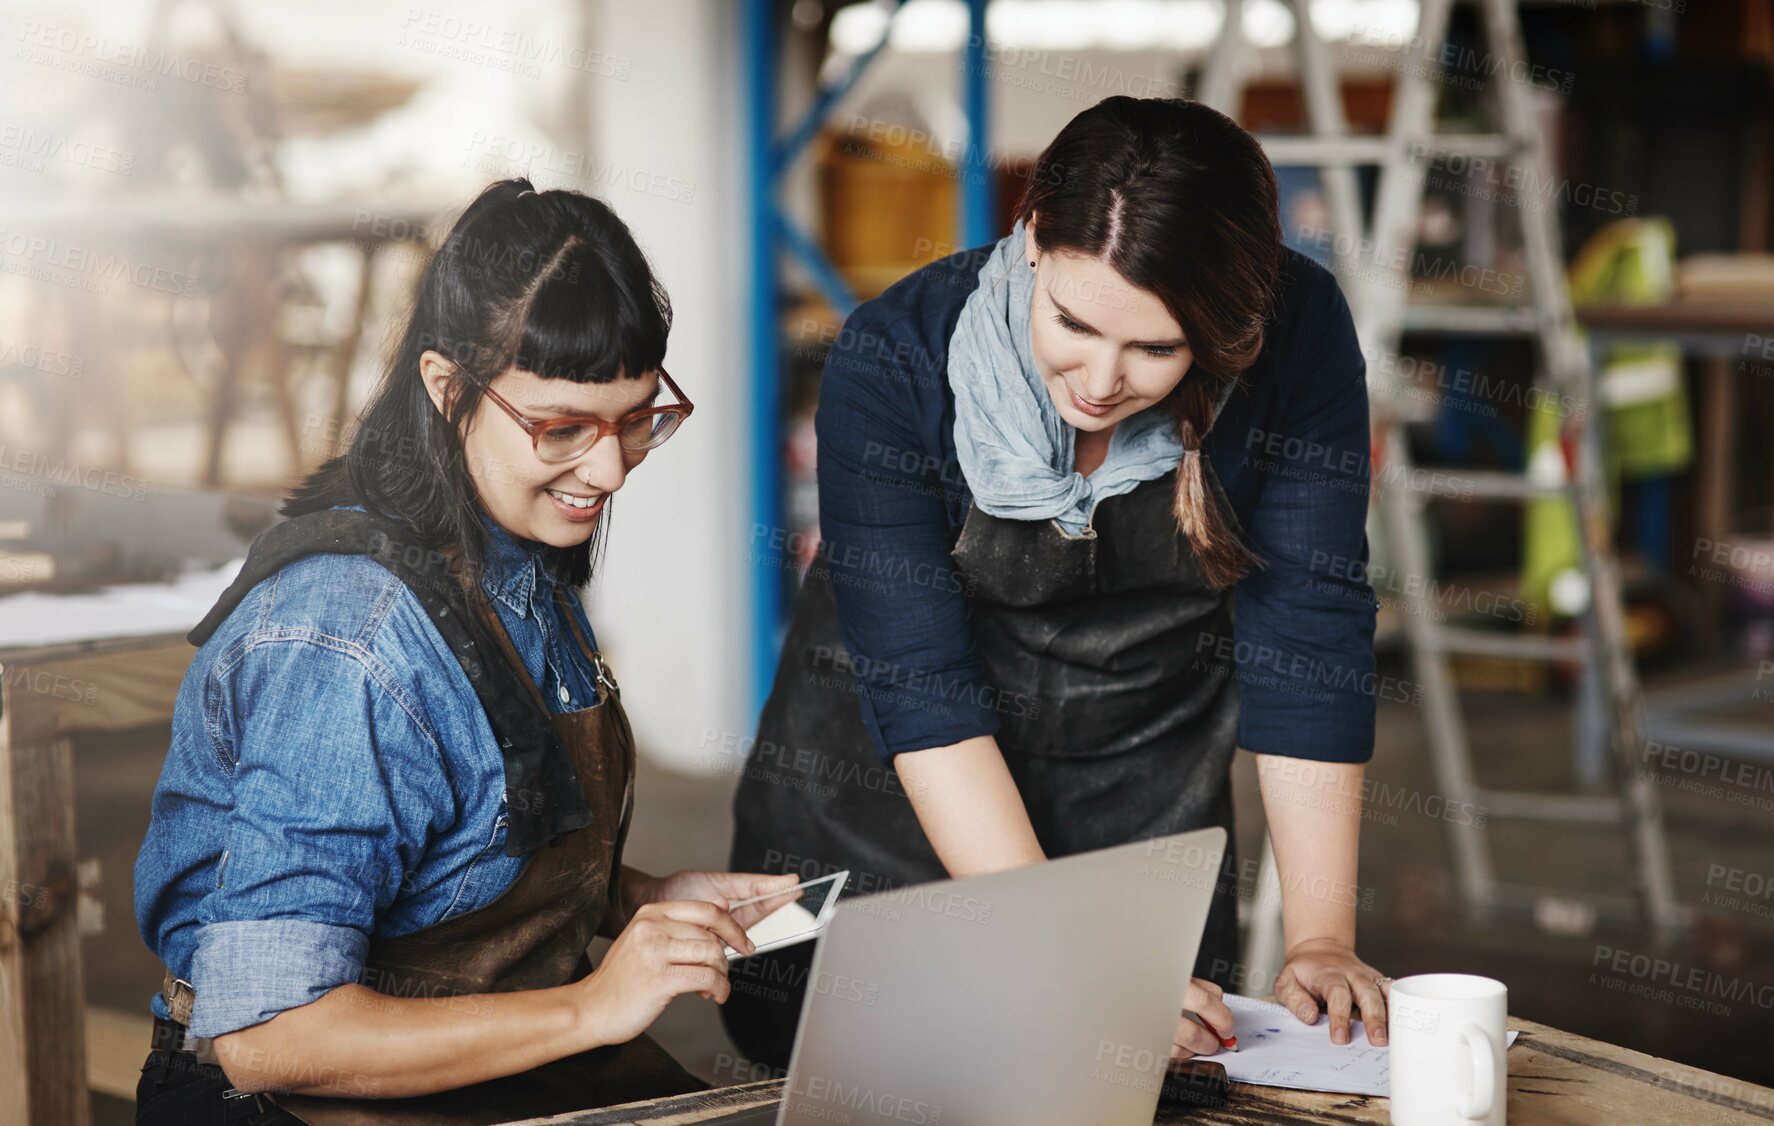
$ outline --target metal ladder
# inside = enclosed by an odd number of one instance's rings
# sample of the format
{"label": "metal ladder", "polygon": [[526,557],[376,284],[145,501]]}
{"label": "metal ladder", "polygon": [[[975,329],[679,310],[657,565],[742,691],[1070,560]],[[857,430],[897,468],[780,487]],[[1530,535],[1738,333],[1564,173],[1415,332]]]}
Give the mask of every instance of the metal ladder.
{"label": "metal ladder", "polygon": [[[1502,634],[1442,625],[1424,583],[1406,581],[1399,602],[1423,706],[1433,774],[1444,798],[1486,810],[1489,818],[1615,827],[1627,838],[1634,887],[1632,896],[1587,894],[1501,882],[1493,870],[1487,825],[1474,818],[1444,819],[1461,900],[1473,918],[1562,900],[1583,902],[1598,914],[1634,914],[1661,943],[1673,939],[1690,917],[1675,895],[1656,784],[1639,766],[1644,745],[1641,699],[1627,644],[1621,582],[1608,520],[1597,373],[1576,331],[1562,264],[1557,215],[1550,200],[1518,207],[1528,268],[1526,306],[1410,306],[1406,300],[1429,159],[1441,154],[1511,160],[1526,168],[1534,185],[1550,182],[1530,89],[1507,78],[1525,58],[1516,0],[1479,0],[1492,76],[1487,84],[1502,134],[1435,134],[1437,57],[1445,43],[1453,0],[1421,0],[1419,26],[1394,89],[1387,135],[1377,138],[1348,138],[1336,82],[1303,0],[1289,0],[1297,24],[1295,54],[1313,136],[1265,141],[1272,163],[1319,166],[1337,233],[1337,265],[1368,358],[1396,356],[1405,329],[1531,336],[1536,340],[1537,384],[1590,407],[1577,425],[1575,467],[1564,474],[1455,470],[1456,478],[1415,472],[1393,388],[1370,373],[1377,452],[1376,504],[1382,538],[1402,575],[1432,579],[1425,508],[1439,497],[1523,503],[1542,497],[1567,497],[1577,518],[1588,595],[1581,639]],[[1456,653],[1583,663],[1577,740],[1600,743],[1614,768],[1615,796],[1495,790],[1478,785],[1451,662]],[[1227,0],[1227,24],[1202,81],[1203,99],[1227,112],[1240,84],[1242,0]],[[1257,970],[1279,965],[1279,908],[1260,896],[1244,957]],[[1363,164],[1380,166],[1371,230],[1361,223],[1352,169]],[[1265,847],[1265,880],[1273,857]]]}

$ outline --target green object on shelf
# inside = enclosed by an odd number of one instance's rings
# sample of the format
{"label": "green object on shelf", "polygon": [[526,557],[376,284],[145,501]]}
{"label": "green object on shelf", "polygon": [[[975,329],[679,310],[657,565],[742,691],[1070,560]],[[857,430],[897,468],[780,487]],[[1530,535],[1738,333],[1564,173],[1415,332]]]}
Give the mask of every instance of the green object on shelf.
{"label": "green object on shelf", "polygon": [[[1598,381],[1602,404],[1584,404],[1541,398],[1528,419],[1528,472],[1540,480],[1561,481],[1566,473],[1564,421],[1583,422],[1598,405],[1606,408],[1606,469],[1609,481],[1668,475],[1687,468],[1693,453],[1691,416],[1679,347],[1671,341],[1612,346],[1602,358]],[[1568,272],[1574,304],[1657,304],[1668,300],[1674,291],[1675,231],[1668,219],[1650,217],[1617,221],[1600,230],[1585,246]],[[1570,502],[1560,498],[1530,501],[1525,516],[1522,597],[1531,601],[1551,602],[1554,580],[1566,572],[1581,573],[1581,548]],[[1581,607],[1554,605],[1554,612],[1570,613]]]}
{"label": "green object on shelf", "polygon": [[[1607,350],[1601,374],[1602,397],[1608,408],[1608,458],[1611,474],[1629,478],[1666,475],[1684,470],[1692,459],[1692,426],[1679,346],[1672,342],[1623,344]],[[1571,268],[1571,290],[1574,303],[1653,304],[1669,301],[1674,291],[1675,233],[1672,224],[1664,218],[1639,218],[1611,223],[1590,240]]]}
{"label": "green object on shelf", "polygon": [[[1564,498],[1529,500],[1524,513],[1524,554],[1520,596],[1529,606],[1550,606],[1554,613],[1571,614],[1582,607],[1551,604],[1552,586],[1561,574],[1581,568],[1581,546],[1571,503]],[[1548,483],[1563,482],[1567,475],[1565,456],[1561,444],[1563,415],[1558,406],[1540,402],[1529,414],[1527,429],[1528,460],[1527,473],[1531,478]],[[1541,621],[1551,616],[1541,614]]]}

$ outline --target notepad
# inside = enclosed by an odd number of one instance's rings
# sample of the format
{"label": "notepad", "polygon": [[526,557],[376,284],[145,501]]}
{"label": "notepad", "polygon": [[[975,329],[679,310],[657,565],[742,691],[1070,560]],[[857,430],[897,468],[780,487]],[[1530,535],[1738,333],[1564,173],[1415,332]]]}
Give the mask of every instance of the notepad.
{"label": "notepad", "polygon": [[[1342,1046],[1330,1042],[1327,1017],[1307,1026],[1280,1004],[1228,993],[1223,999],[1236,1018],[1239,1051],[1222,1051],[1209,1058],[1224,1065],[1230,1080],[1249,1084],[1302,1090],[1386,1097],[1389,1093],[1389,1049],[1368,1044],[1362,1021],[1353,1020],[1351,1042]],[[1514,1043],[1518,1034],[1511,1030],[1506,1037],[1506,1046]]]}

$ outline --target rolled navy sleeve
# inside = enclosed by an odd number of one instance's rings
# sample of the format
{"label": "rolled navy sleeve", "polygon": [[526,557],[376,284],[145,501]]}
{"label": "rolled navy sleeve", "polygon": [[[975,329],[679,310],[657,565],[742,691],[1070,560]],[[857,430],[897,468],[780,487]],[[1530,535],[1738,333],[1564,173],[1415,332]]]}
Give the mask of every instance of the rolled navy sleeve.
{"label": "rolled navy sleeve", "polygon": [[1252,752],[1339,762],[1366,762],[1372,755],[1377,697],[1407,691],[1405,685],[1389,686],[1376,677],[1373,644],[1377,606],[1366,576],[1367,546],[1365,531],[1370,475],[1370,425],[1364,361],[1345,300],[1329,278],[1310,314],[1326,323],[1315,343],[1297,353],[1304,365],[1271,432],[1251,434],[1265,476],[1255,504],[1242,520],[1248,544],[1267,564],[1244,579],[1236,589],[1233,653],[1241,695],[1239,744]]}
{"label": "rolled navy sleeve", "polygon": [[974,647],[968,585],[951,558],[954,536],[947,514],[947,495],[964,487],[952,460],[930,452],[939,446],[913,420],[941,418],[946,367],[908,326],[881,323],[866,304],[846,323],[844,335],[827,360],[816,419],[821,558],[832,578],[841,635],[861,689],[858,695],[863,723],[884,759],[906,752],[943,746],[999,731],[999,720]]}
{"label": "rolled navy sleeve", "polygon": [[359,979],[377,918],[392,902],[423,851],[440,795],[449,793],[439,742],[423,720],[409,689],[365,651],[346,640],[300,630],[280,630],[273,639],[249,636],[235,660],[219,663],[206,691],[205,720],[214,749],[233,778],[234,801],[214,888],[203,900],[190,976],[196,995],[190,1035],[207,1038],[249,1027]]}

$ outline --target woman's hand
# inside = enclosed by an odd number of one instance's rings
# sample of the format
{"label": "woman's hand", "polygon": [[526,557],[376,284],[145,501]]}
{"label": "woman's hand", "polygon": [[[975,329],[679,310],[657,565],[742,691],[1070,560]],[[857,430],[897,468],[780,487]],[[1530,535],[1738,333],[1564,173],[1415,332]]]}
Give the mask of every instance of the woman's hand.
{"label": "woman's hand", "polygon": [[1331,1041],[1337,1044],[1347,1044],[1351,1038],[1351,1015],[1362,1018],[1370,1044],[1378,1047],[1388,1044],[1386,1001],[1379,971],[1362,961],[1349,945],[1330,939],[1313,939],[1300,942],[1289,949],[1274,988],[1275,999],[1308,1025],[1316,1024],[1321,1000],[1330,1017]]}
{"label": "woman's hand", "polygon": [[592,1028],[597,1042],[603,1044],[627,1043],[646,1030],[676,996],[690,992],[722,1004],[730,993],[725,945],[749,954],[753,945],[725,908],[700,900],[674,900],[641,905],[610,947],[596,970],[577,984],[582,989],[580,1019]]}
{"label": "woman's hand", "polygon": [[[638,876],[625,886],[630,915],[645,904],[673,900],[701,900],[726,907],[729,903],[795,887],[801,880],[796,874],[771,875],[724,872],[682,871],[663,877]],[[792,901],[796,897],[784,895],[741,908],[733,916],[742,928],[748,927],[778,908]]]}
{"label": "woman's hand", "polygon": [[1172,1058],[1186,1058],[1197,1055],[1211,1055],[1221,1050],[1222,1040],[1235,1040],[1235,1018],[1223,1000],[1223,990],[1217,985],[1204,979],[1194,978],[1190,982],[1185,999],[1185,1009],[1199,1017],[1205,1025],[1185,1015],[1180,1017],[1173,1039]]}

